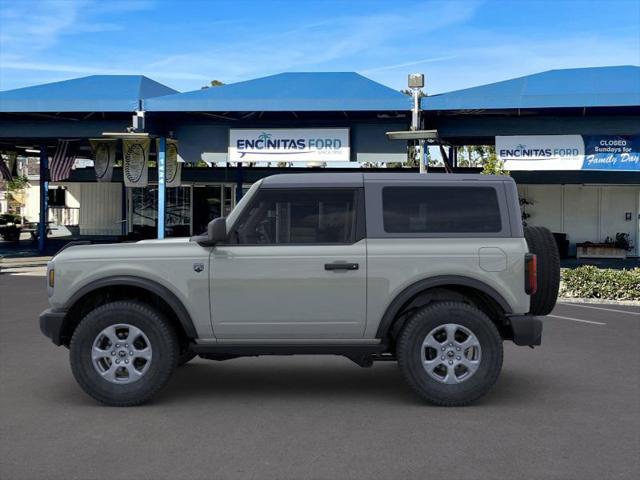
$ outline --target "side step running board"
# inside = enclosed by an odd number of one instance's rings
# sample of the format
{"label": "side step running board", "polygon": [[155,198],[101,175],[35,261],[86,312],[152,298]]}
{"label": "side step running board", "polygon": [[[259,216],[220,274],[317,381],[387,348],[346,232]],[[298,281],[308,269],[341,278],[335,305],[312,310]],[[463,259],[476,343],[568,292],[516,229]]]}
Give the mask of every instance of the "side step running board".
{"label": "side step running board", "polygon": [[191,350],[203,358],[215,360],[224,360],[238,357],[268,355],[313,355],[330,354],[344,356],[350,359],[359,365],[365,367],[371,366],[374,360],[394,360],[395,356],[382,353],[388,352],[388,346],[383,343],[371,345],[355,344],[235,344],[218,344],[210,345],[194,344],[190,345]]}

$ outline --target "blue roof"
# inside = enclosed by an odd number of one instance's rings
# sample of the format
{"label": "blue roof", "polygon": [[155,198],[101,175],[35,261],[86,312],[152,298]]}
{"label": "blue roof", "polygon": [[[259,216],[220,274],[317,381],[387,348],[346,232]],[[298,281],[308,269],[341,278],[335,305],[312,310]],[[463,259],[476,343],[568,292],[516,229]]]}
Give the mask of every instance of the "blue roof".
{"label": "blue roof", "polygon": [[358,74],[353,72],[304,72],[302,73],[284,73],[222,86],[150,99],[144,102],[145,110],[150,111],[229,112],[236,111],[365,111],[411,110],[410,97]]}
{"label": "blue roof", "polygon": [[611,67],[600,67],[554,70],[476,87],[475,87],[422,98],[422,108],[429,111],[440,110],[463,110],[537,108],[603,107],[620,106],[640,106],[640,66],[613,66]]}
{"label": "blue roof", "polygon": [[177,91],[144,76],[138,75],[93,75],[69,80],[4,91],[0,92],[0,112],[131,112],[139,109],[139,100],[162,95],[175,94]]}

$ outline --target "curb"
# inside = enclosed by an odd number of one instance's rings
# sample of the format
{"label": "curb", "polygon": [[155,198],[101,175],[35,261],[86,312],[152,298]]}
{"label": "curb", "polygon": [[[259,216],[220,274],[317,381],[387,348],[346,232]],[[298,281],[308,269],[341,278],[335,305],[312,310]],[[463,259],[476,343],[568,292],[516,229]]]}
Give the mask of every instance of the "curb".
{"label": "curb", "polygon": [[574,303],[597,304],[604,305],[610,305],[633,306],[640,306],[640,300],[616,300],[608,299],[588,298],[566,297],[558,297],[557,303],[565,303],[569,304]]}
{"label": "curb", "polygon": [[20,264],[4,263],[0,263],[0,271],[11,269],[29,268],[36,267],[45,267],[47,266],[47,262],[40,262],[36,263],[28,263]]}

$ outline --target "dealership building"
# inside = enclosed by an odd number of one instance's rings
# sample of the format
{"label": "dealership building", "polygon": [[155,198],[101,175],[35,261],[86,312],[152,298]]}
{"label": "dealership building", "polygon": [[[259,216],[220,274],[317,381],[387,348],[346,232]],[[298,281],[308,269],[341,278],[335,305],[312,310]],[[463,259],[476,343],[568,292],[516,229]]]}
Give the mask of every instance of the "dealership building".
{"label": "dealership building", "polygon": [[[210,219],[227,214],[248,187],[259,178],[281,172],[402,169],[407,159],[407,141],[391,140],[386,133],[411,129],[411,97],[355,73],[286,73],[182,94],[143,76],[94,76],[0,92],[0,149],[6,162],[16,155],[32,180],[20,212],[30,220],[38,220],[41,211],[46,211],[58,234],[114,240],[189,235],[201,232]],[[524,219],[528,224],[549,226],[568,255],[575,255],[584,242],[598,244],[623,232],[632,244],[628,256],[640,255],[640,67],[624,66],[551,71],[482,86],[422,98],[419,129],[438,132],[433,142],[446,160],[446,170],[456,173],[479,170],[461,165],[463,146],[493,145],[519,186]],[[67,178],[54,180],[52,174],[68,158],[78,158]],[[428,171],[446,171],[439,166]]]}

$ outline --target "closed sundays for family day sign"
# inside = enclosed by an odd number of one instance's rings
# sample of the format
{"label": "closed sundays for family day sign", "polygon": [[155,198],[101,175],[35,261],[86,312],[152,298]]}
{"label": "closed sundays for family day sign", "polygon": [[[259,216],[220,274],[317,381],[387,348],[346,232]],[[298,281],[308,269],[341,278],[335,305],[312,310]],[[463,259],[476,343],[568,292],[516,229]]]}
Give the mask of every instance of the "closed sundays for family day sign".
{"label": "closed sundays for family day sign", "polygon": [[286,162],[295,161],[350,161],[349,128],[323,128],[321,129],[230,129],[230,135],[228,153],[228,161],[233,162],[280,161]]}
{"label": "closed sundays for family day sign", "polygon": [[640,136],[617,136],[545,135],[537,136],[496,136],[496,155],[504,162],[506,170],[625,170],[629,171],[640,170]]}

